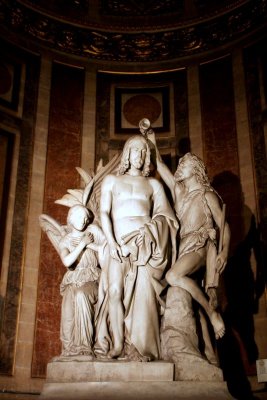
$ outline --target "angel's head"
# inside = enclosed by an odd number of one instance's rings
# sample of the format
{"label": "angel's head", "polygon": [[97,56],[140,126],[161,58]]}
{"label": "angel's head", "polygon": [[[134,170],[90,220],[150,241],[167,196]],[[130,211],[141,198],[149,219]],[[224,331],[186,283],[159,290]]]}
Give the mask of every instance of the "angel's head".
{"label": "angel's head", "polygon": [[122,175],[126,173],[132,165],[136,168],[142,170],[142,176],[149,176],[150,154],[150,149],[147,141],[144,136],[139,135],[135,135],[127,140],[124,146],[120,164],[119,168],[118,175]]}
{"label": "angel's head", "polygon": [[71,207],[68,213],[67,220],[68,225],[70,225],[79,231],[83,231],[93,220],[93,213],[83,205],[76,205]]}

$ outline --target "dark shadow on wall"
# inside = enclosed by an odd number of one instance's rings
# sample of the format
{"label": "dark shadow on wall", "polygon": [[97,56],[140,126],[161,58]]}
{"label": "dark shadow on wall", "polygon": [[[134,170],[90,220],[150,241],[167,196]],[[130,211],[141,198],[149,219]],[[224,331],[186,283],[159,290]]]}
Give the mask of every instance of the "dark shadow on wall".
{"label": "dark shadow on wall", "polygon": [[[188,137],[184,137],[179,140],[178,147],[179,156],[181,157],[186,154],[186,153],[191,151],[191,143],[189,138]],[[178,163],[177,164],[178,166]]]}
{"label": "dark shadow on wall", "polygon": [[[226,204],[226,216],[231,232],[231,242],[228,262],[222,278],[222,284],[220,290],[220,298],[222,306],[222,313],[226,327],[226,334],[218,343],[218,354],[221,367],[230,392],[236,399],[248,399],[253,398],[247,375],[256,374],[255,363],[258,356],[258,350],[254,336],[254,324],[253,315],[258,312],[259,300],[264,291],[265,286],[264,269],[262,259],[262,245],[256,219],[252,212],[244,202],[244,198],[239,178],[231,172],[227,171],[216,176],[211,184],[218,192]],[[252,262],[253,255],[255,260],[254,266]]]}

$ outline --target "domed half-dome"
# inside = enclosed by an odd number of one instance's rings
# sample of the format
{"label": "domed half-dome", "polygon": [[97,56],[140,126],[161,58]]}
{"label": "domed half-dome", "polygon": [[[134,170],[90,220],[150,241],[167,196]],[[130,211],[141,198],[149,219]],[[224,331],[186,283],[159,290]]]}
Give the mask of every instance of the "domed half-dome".
{"label": "domed half-dome", "polygon": [[231,45],[265,28],[267,19],[267,9],[265,0],[221,0],[221,2],[192,0],[184,1],[178,0],[148,0],[141,2],[134,0],[55,0],[51,1],[39,0],[0,0],[1,30],[5,37],[17,35],[20,41],[27,41],[27,46],[31,43],[57,51],[92,60],[138,63],[151,62],[162,62],[191,56]]}

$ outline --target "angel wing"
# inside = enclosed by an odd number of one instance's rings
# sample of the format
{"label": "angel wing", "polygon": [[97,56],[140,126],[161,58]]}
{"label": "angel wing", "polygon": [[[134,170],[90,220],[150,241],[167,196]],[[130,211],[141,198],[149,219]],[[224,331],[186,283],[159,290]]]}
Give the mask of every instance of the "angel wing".
{"label": "angel wing", "polygon": [[47,235],[49,239],[53,245],[56,251],[59,253],[59,243],[63,236],[64,237],[67,233],[67,227],[65,226],[60,225],[56,220],[49,216],[45,214],[41,214],[39,217],[39,222],[42,229]]}
{"label": "angel wing", "polygon": [[69,207],[71,207],[78,204],[82,204],[83,190],[81,189],[68,189],[67,192],[62,198],[55,201],[56,204],[60,204]]}
{"label": "angel wing", "polygon": [[68,189],[66,194],[61,198],[55,201],[56,204],[60,204],[69,207],[79,204],[88,207],[93,213],[96,221],[100,226],[99,206],[100,202],[101,186],[103,180],[105,176],[112,173],[116,173],[121,159],[121,154],[116,154],[104,167],[102,159],[101,159],[98,165],[95,174],[93,171],[87,172],[80,167],[76,167],[76,169],[82,178],[85,186],[84,189]]}
{"label": "angel wing", "polygon": [[88,173],[80,167],[76,167],[77,172],[78,171],[82,178],[84,182],[85,188],[83,189],[68,189],[67,192],[62,198],[55,201],[56,204],[60,204],[65,206],[70,207],[77,205],[77,204],[85,206],[90,195],[94,182],[94,175],[95,175],[93,171],[90,171],[90,173]]}

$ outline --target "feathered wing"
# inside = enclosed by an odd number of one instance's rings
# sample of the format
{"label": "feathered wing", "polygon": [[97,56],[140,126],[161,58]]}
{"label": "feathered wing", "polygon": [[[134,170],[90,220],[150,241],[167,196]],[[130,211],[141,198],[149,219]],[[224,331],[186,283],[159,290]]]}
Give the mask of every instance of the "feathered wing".
{"label": "feathered wing", "polygon": [[76,205],[78,204],[82,204],[83,192],[84,192],[83,189],[68,189],[67,192],[62,198],[55,201],[56,204],[60,204],[71,208],[71,207]]}
{"label": "feathered wing", "polygon": [[45,214],[41,214],[39,217],[39,222],[42,229],[47,235],[50,241],[53,245],[55,249],[58,253],[59,255],[59,243],[62,238],[66,235],[67,231],[67,230],[66,226],[63,226],[59,224],[56,220],[49,216]]}
{"label": "feathered wing", "polygon": [[55,203],[58,204],[66,206],[71,208],[72,207],[76,205],[82,205],[86,206],[87,201],[92,191],[92,188],[94,184],[94,175],[95,175],[93,171],[90,171],[90,173],[88,173],[80,167],[76,167],[76,169],[79,173],[84,182],[85,189],[68,189],[66,194],[60,199],[56,200]]}
{"label": "feathered wing", "polygon": [[102,159],[100,160],[95,174],[93,171],[87,172],[80,167],[76,167],[76,169],[79,173],[85,185],[84,189],[71,189],[67,190],[67,194],[65,194],[62,198],[55,201],[56,204],[60,204],[69,207],[71,207],[79,204],[85,206],[90,209],[93,213],[95,217],[95,221],[100,225],[100,219],[99,210],[101,190],[101,185],[104,178],[109,174],[116,174],[121,158],[121,154],[116,154],[104,167]]}

